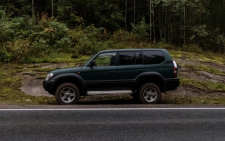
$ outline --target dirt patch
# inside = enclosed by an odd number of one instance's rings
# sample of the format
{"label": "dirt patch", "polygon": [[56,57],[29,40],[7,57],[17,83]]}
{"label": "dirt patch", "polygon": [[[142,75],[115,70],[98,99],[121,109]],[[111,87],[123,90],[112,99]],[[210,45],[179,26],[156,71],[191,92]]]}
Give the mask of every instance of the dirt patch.
{"label": "dirt patch", "polygon": [[[35,71],[31,73],[29,72],[30,73],[25,72],[27,71],[26,68],[28,67],[25,67],[24,72],[22,72],[19,74],[18,75],[22,77],[21,84],[22,82],[22,87],[19,89],[25,93],[29,95],[36,96],[42,96],[53,97],[53,96],[49,94],[49,93],[45,91],[42,84],[44,80],[45,79],[39,79],[40,75],[47,75],[47,72],[35,72]],[[61,63],[55,64],[46,63],[42,64],[38,64],[39,69],[40,68],[45,69],[51,68],[52,69],[66,68],[68,66],[67,63]],[[36,67],[37,65],[30,65]]]}
{"label": "dirt patch", "polygon": [[36,76],[24,75],[22,81],[21,80],[22,85],[21,90],[22,91],[27,94],[29,95],[36,96],[46,96],[51,97],[53,96],[47,93],[49,92],[46,92],[43,88],[42,84],[43,80],[41,79],[36,79]]}

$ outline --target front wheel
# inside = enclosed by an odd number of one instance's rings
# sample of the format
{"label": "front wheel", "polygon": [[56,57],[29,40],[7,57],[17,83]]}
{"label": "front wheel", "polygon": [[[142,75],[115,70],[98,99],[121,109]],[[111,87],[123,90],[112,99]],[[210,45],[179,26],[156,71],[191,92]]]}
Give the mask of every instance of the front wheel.
{"label": "front wheel", "polygon": [[161,92],[159,88],[156,84],[152,83],[147,83],[145,84],[141,87],[139,91],[139,96],[138,94],[140,102],[144,104],[155,104],[159,102],[161,98]]}
{"label": "front wheel", "polygon": [[60,85],[57,89],[55,95],[56,100],[58,104],[64,105],[68,105],[77,103],[79,100],[80,94],[79,90],[76,85],[75,85],[71,83],[64,83]]}

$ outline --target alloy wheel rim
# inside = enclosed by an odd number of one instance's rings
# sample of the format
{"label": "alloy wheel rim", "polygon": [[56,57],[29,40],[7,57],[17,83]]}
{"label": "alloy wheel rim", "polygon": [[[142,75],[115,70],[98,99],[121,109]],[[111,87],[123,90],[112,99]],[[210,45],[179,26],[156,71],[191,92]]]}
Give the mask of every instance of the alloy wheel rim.
{"label": "alloy wheel rim", "polygon": [[149,87],[145,89],[143,93],[143,96],[145,100],[146,101],[150,103],[155,101],[157,99],[158,95],[158,93],[156,89],[151,87]]}
{"label": "alloy wheel rim", "polygon": [[60,97],[63,102],[67,103],[71,103],[75,98],[76,93],[74,89],[70,87],[66,87],[62,89],[60,93]]}

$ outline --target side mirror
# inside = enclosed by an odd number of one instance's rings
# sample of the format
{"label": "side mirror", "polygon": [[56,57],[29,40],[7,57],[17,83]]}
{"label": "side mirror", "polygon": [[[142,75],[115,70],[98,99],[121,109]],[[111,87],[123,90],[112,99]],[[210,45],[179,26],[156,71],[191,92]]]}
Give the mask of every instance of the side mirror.
{"label": "side mirror", "polygon": [[96,60],[92,60],[90,64],[90,67],[96,66],[95,61]]}

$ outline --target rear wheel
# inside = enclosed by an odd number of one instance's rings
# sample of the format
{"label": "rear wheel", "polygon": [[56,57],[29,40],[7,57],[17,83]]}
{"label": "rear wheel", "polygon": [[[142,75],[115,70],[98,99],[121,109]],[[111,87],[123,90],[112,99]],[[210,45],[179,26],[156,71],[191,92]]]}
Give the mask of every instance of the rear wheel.
{"label": "rear wheel", "polygon": [[141,87],[139,91],[139,96],[138,94],[140,102],[144,104],[155,104],[159,102],[161,98],[161,92],[159,88],[156,84],[152,83],[147,83],[145,84]]}
{"label": "rear wheel", "polygon": [[64,83],[60,85],[57,89],[55,95],[56,100],[58,104],[64,105],[68,105],[77,103],[79,100],[80,94],[79,90],[76,85],[75,85],[71,83]]}

